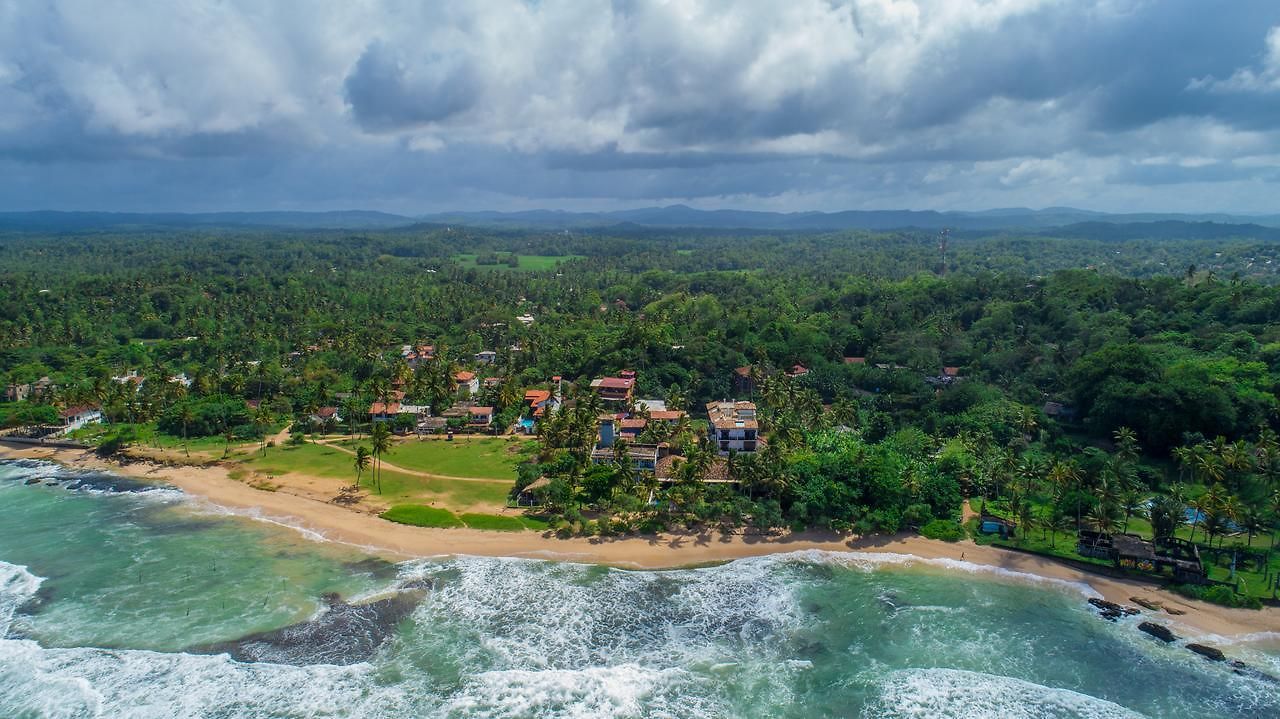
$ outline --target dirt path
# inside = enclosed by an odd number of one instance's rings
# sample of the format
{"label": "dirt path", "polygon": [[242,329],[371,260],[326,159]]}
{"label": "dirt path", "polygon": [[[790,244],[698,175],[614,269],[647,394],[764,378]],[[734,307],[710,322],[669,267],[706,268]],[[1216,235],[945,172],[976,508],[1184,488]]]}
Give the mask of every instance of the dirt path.
{"label": "dirt path", "polygon": [[962,504],[962,524],[967,524],[969,519],[979,516],[979,513],[972,509],[969,499],[965,499]]}
{"label": "dirt path", "polygon": [[266,441],[273,442],[276,446],[280,446],[286,443],[290,437],[290,432],[292,428],[292,423],[284,427],[281,431],[267,438]]}

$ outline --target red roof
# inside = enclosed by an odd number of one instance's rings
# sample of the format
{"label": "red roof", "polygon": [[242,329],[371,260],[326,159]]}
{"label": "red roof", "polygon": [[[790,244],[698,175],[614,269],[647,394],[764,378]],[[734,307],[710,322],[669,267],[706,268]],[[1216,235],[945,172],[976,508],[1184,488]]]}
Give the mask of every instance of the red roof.
{"label": "red roof", "polygon": [[337,411],[335,407],[321,407],[316,411],[315,415],[323,418],[327,418],[335,416]]}
{"label": "red roof", "polygon": [[641,418],[636,418],[632,419],[624,419],[619,422],[620,429],[642,429],[647,426],[647,421]]}
{"label": "red roof", "polygon": [[865,364],[867,358],[863,357],[844,357],[844,363],[849,364]]}
{"label": "red roof", "polygon": [[948,366],[943,368],[943,372],[944,376],[954,377],[958,376],[959,368],[952,366]]}
{"label": "red roof", "polygon": [[747,377],[751,374],[752,367],[750,365],[742,367],[739,367],[734,370],[737,374],[743,377]]}
{"label": "red roof", "polygon": [[494,411],[494,407],[470,407],[469,411],[471,415],[475,416],[492,415]]}
{"label": "red roof", "polygon": [[650,419],[664,421],[676,421],[686,416],[686,412],[677,410],[659,410],[649,412]]}
{"label": "red roof", "polygon": [[549,390],[541,390],[535,389],[533,390],[526,390],[524,397],[524,401],[532,406],[551,400],[552,394]]}
{"label": "red roof", "polygon": [[792,376],[796,376],[806,374],[809,370],[801,364],[793,365],[789,372]]}
{"label": "red roof", "polygon": [[84,405],[69,407],[63,410],[60,415],[64,419],[73,417],[87,412],[98,411],[98,407]]}
{"label": "red roof", "polygon": [[629,389],[633,386],[635,382],[634,378],[610,377],[606,377],[592,381],[592,386],[609,389]]}
{"label": "red roof", "polygon": [[457,381],[462,382],[469,382],[476,377],[475,372],[465,371],[466,370],[457,372],[454,376]]}
{"label": "red roof", "polygon": [[393,402],[386,404],[379,402],[375,402],[370,406],[369,414],[374,415],[387,414],[385,415],[399,414],[401,406],[398,402]]}

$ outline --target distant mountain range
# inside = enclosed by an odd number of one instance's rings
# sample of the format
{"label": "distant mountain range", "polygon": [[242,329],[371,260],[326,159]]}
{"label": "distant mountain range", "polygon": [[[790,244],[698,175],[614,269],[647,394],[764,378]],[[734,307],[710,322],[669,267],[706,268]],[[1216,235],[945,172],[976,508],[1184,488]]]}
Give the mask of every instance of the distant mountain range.
{"label": "distant mountain range", "polygon": [[786,213],[733,210],[700,210],[681,205],[603,212],[574,212],[547,210],[512,212],[448,212],[413,217],[372,211],[299,212],[135,213],[41,211],[0,213],[0,230],[35,231],[81,231],[160,228],[393,229],[418,225],[459,226],[498,229],[568,230],[639,229],[695,229],[794,232],[909,229],[971,231],[1010,231],[1092,237],[1171,236],[1207,237],[1273,235],[1268,229],[1280,229],[1280,215],[1250,216],[1221,214],[1136,213],[1112,214],[1061,207],[1041,209],[1013,208],[966,212],[891,210]]}
{"label": "distant mountain range", "polygon": [[540,210],[517,212],[459,212],[428,215],[419,219],[428,223],[486,227],[554,229],[581,229],[630,225],[655,228],[698,228],[797,231],[924,229],[983,230],[987,231],[1010,230],[1034,231],[1085,223],[1121,224],[1167,222],[1246,224],[1280,228],[1280,215],[1258,216],[1240,216],[1225,214],[1165,214],[1149,213],[1113,214],[1055,207],[1038,210],[1014,208],[967,212],[892,210],[781,213],[734,210],[700,210],[681,205],[620,211],[587,213]]}
{"label": "distant mountain range", "polygon": [[88,231],[106,229],[118,230],[128,228],[179,228],[220,227],[318,229],[370,229],[403,227],[420,221],[413,218],[373,211],[348,211],[314,212],[274,211],[258,212],[158,213],[74,212],[50,211],[16,212],[0,213],[0,229],[32,231]]}

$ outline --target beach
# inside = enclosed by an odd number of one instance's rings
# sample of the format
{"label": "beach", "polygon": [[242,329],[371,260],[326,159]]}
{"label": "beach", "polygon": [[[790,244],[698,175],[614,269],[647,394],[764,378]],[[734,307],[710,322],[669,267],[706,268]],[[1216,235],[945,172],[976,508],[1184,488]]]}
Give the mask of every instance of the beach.
{"label": "beach", "polygon": [[948,543],[911,535],[856,537],[816,532],[789,533],[776,536],[715,533],[561,539],[542,533],[423,528],[391,523],[367,511],[354,510],[325,501],[317,494],[285,486],[268,492],[231,477],[229,469],[216,464],[204,466],[169,465],[145,461],[118,462],[101,459],[86,451],[0,443],[0,459],[43,459],[74,468],[105,470],[131,477],[170,484],[192,496],[240,514],[293,527],[314,538],[351,545],[391,560],[454,556],[506,557],[556,560],[634,569],[670,569],[719,563],[750,557],[806,551],[882,554],[913,557],[952,572],[1004,572],[1087,586],[1107,600],[1132,607],[1132,597],[1141,597],[1181,611],[1181,615],[1154,613],[1162,622],[1182,628],[1180,633],[1224,638],[1280,631],[1280,610],[1271,607],[1260,610],[1231,609],[1188,599],[1163,590],[1153,583],[1092,573],[1047,558],[968,542]]}

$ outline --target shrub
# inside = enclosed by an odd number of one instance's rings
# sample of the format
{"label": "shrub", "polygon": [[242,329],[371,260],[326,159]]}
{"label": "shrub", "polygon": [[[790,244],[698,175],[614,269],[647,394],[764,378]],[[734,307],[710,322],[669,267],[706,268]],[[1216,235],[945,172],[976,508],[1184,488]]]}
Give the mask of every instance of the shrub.
{"label": "shrub", "polygon": [[966,533],[963,527],[955,521],[940,519],[935,519],[922,526],[919,533],[928,538],[951,542],[955,542],[965,538]]}
{"label": "shrub", "polygon": [[1258,598],[1237,593],[1227,586],[1219,585],[1197,585],[1175,584],[1170,587],[1171,590],[1184,596],[1224,606],[1236,608],[1262,609],[1262,604]]}
{"label": "shrub", "polygon": [[642,520],[638,528],[639,533],[644,534],[657,534],[666,531],[666,527],[665,523],[657,518],[650,517]]}

